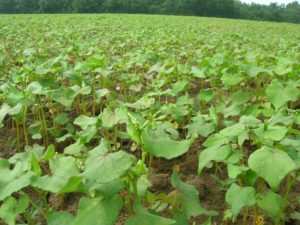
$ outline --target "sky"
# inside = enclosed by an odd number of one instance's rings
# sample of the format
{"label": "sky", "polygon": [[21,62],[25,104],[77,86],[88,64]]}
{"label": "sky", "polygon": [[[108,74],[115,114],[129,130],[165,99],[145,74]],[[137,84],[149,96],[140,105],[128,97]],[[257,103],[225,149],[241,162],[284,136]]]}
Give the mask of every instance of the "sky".
{"label": "sky", "polygon": [[261,4],[265,4],[269,5],[267,4],[272,3],[275,2],[273,3],[283,4],[287,4],[294,1],[295,0],[241,0],[241,2],[249,3],[253,2]]}

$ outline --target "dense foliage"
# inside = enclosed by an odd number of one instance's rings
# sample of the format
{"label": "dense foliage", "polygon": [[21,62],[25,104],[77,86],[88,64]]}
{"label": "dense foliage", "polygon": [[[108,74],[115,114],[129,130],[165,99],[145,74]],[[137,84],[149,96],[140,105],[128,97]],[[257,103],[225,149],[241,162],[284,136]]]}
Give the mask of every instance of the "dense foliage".
{"label": "dense foliage", "polygon": [[[300,125],[300,25],[190,17],[122,15],[2,15],[0,19],[0,126],[0,223],[13,224],[113,225],[117,224],[136,225],[154,225],[223,224],[277,224],[296,224],[300,217],[299,211]],[[198,195],[209,179],[215,180],[215,186],[206,186],[207,191],[214,188],[223,196],[216,202],[215,196]],[[189,182],[188,175],[196,179],[207,176],[200,185]],[[163,170],[166,175],[155,184],[153,177],[159,177]],[[205,196],[207,204],[202,204]]]}
{"label": "dense foliage", "polygon": [[287,22],[300,23],[300,4],[296,1],[285,6],[276,4],[274,3],[269,5],[251,4],[246,4],[236,0],[152,0],[0,0],[0,13],[132,13],[155,14],[189,15],[213,17],[236,18],[258,20],[282,21]]}

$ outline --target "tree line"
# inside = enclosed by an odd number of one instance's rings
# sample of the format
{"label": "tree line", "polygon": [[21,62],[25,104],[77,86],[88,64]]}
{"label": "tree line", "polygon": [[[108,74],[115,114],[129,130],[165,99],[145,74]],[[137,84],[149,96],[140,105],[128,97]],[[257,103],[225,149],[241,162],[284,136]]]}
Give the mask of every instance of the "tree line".
{"label": "tree line", "polygon": [[0,0],[0,13],[14,14],[21,13],[132,13],[155,14],[180,15],[187,15],[212,17],[235,18],[257,20],[262,20],[282,22],[300,23],[300,4],[296,1],[286,5],[280,5],[272,2],[270,5],[250,4],[243,3],[238,0]]}

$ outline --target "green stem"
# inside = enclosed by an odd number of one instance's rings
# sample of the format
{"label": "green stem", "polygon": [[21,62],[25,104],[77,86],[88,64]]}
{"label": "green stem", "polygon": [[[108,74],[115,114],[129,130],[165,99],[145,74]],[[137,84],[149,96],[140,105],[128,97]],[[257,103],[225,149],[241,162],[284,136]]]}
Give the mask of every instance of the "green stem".
{"label": "green stem", "polygon": [[149,159],[148,168],[151,169],[153,160],[153,155],[150,155]]}
{"label": "green stem", "polygon": [[92,104],[92,115],[95,116],[96,112],[96,83],[95,74],[93,77],[93,86],[92,101],[93,101]]}
{"label": "green stem", "polygon": [[[43,202],[45,210],[43,211],[42,212],[43,215],[46,220],[48,218],[49,210],[49,206],[47,198],[47,192],[44,192],[38,189],[33,187],[34,190],[36,191]],[[34,205],[37,207],[35,204]]]}
{"label": "green stem", "polygon": [[20,142],[21,138],[19,124],[17,121],[15,121],[16,125],[17,140],[17,148],[19,152],[20,150]]}
{"label": "green stem", "polygon": [[27,211],[26,213],[25,211],[24,216],[28,225],[35,225],[35,224],[30,215]]}
{"label": "green stem", "polygon": [[148,153],[143,151],[142,156],[141,164],[140,165],[139,170],[139,174],[142,174],[143,172],[144,167],[146,158],[147,158]]}
{"label": "green stem", "polygon": [[244,211],[243,216],[243,225],[247,225],[248,214],[248,210],[250,209],[246,208]]}
{"label": "green stem", "polygon": [[45,138],[45,143],[44,143],[47,148],[49,144],[49,141],[47,129],[47,125],[44,111],[44,108],[42,104],[41,98],[40,97],[40,102],[39,107],[40,105],[41,118],[42,122],[41,120],[42,125]]}
{"label": "green stem", "polygon": [[26,105],[25,108],[23,116],[23,120],[22,124],[23,122],[22,127],[23,125],[23,131],[25,143],[27,145],[29,145],[28,137],[27,133],[26,124],[27,107]]}
{"label": "green stem", "polygon": [[[289,200],[288,200],[291,189],[295,180],[295,179],[290,176],[288,176],[288,181],[285,195],[284,200],[281,211],[283,216],[284,214],[285,216],[285,213]],[[280,224],[280,220],[279,218],[279,223],[277,224]]]}

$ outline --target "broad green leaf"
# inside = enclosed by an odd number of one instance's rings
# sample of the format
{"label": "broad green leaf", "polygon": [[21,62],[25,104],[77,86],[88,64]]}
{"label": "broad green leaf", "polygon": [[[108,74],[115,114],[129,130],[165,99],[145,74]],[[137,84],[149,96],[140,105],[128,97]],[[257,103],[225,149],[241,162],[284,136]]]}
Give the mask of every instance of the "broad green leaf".
{"label": "broad green leaf", "polygon": [[197,135],[199,135],[203,137],[207,137],[207,136],[215,131],[215,125],[212,123],[208,123],[200,116],[198,116],[192,119],[193,120],[188,127],[188,137],[193,137],[193,135],[199,136]]}
{"label": "broad green leaf", "polygon": [[130,217],[125,221],[125,225],[157,225],[169,225],[176,224],[176,221],[174,220],[158,216],[154,214],[149,213],[142,205],[141,203],[137,203],[137,201],[134,205],[134,207],[135,215]]}
{"label": "broad green leaf", "polygon": [[84,149],[85,145],[81,143],[80,139],[78,139],[75,143],[68,146],[64,149],[64,154],[69,155],[79,156],[82,150]]}
{"label": "broad green leaf", "polygon": [[95,125],[91,125],[93,126],[90,126],[82,132],[80,134],[80,142],[86,144],[88,143],[93,139],[97,137],[98,129]]}
{"label": "broad green leaf", "polygon": [[149,130],[145,130],[142,134],[142,139],[144,146],[144,150],[152,155],[157,157],[161,157],[166,159],[170,159],[175,158],[182,155],[188,151],[193,141],[194,140],[189,140],[177,141],[173,140],[170,138],[165,136],[161,136],[159,132],[148,129]]}
{"label": "broad green leaf", "polygon": [[76,97],[78,95],[89,95],[91,93],[92,89],[90,86],[86,85],[85,86],[84,82],[82,86],[76,85],[72,86],[71,89],[76,93]]}
{"label": "broad green leaf", "polygon": [[179,97],[178,96],[176,103],[177,107],[178,106],[193,105],[194,103],[194,99],[190,98],[189,95],[184,95]]}
{"label": "broad green leaf", "polygon": [[100,103],[101,99],[110,93],[111,92],[107,89],[98,89],[100,90],[96,90],[96,103]]}
{"label": "broad green leaf", "polygon": [[52,144],[50,145],[49,145],[45,153],[42,157],[41,159],[47,161],[53,158],[54,158],[55,154],[56,154],[55,150],[55,146]]}
{"label": "broad green leaf", "polygon": [[241,123],[237,123],[237,124],[230,126],[220,131],[219,133],[224,136],[229,137],[236,137],[243,133],[243,131],[244,133],[246,128],[245,125]]}
{"label": "broad green leaf", "polygon": [[76,69],[74,70],[82,73],[86,73],[90,72],[91,68],[90,64],[87,62],[77,62],[74,69]]}
{"label": "broad green leaf", "polygon": [[260,127],[254,130],[254,133],[259,137],[267,139],[270,139],[274,141],[279,141],[283,139],[288,131],[288,130],[286,127],[282,126],[268,126],[266,130],[265,129],[265,128],[262,124]]}
{"label": "broad green leaf", "polygon": [[90,56],[87,60],[88,64],[94,68],[103,68],[105,65],[105,60],[103,56],[95,55]]}
{"label": "broad green leaf", "polygon": [[4,103],[5,104],[2,104],[0,111],[0,127],[4,126],[3,125],[3,121],[5,117],[9,112],[9,111],[11,108],[10,106]]}
{"label": "broad green leaf", "polygon": [[48,214],[47,224],[50,225],[73,225],[74,223],[74,219],[73,215],[65,211],[61,211],[57,212],[53,211]]}
{"label": "broad green leaf", "polygon": [[288,65],[279,64],[274,68],[274,72],[278,75],[282,76],[286,74],[287,74],[292,71],[292,66]]}
{"label": "broad green leaf", "polygon": [[234,219],[236,219],[239,214],[241,209],[245,207],[249,207],[254,205],[256,202],[256,195],[255,197],[256,192],[254,188],[252,187],[241,187],[234,183],[231,186],[227,192],[225,198],[227,203],[231,206],[231,210],[233,214]]}
{"label": "broad green leaf", "polygon": [[249,101],[251,96],[251,94],[247,91],[239,90],[241,91],[239,91],[235,93],[231,96],[231,100],[236,104],[242,104]]}
{"label": "broad green leaf", "polygon": [[36,156],[32,153],[31,154],[30,167],[31,171],[33,171],[37,176],[41,176],[42,172],[42,170],[39,164],[39,162]]}
{"label": "broad green leaf", "polygon": [[252,116],[242,116],[240,119],[240,123],[241,123],[248,127],[254,127],[258,126],[261,122],[260,120]]}
{"label": "broad green leaf", "polygon": [[74,124],[77,125],[83,130],[87,129],[88,127],[92,125],[96,125],[98,121],[98,118],[96,117],[90,117],[83,115],[81,115],[75,119]]}
{"label": "broad green leaf", "polygon": [[291,219],[295,220],[300,221],[300,213],[298,212],[294,212],[290,214]]}
{"label": "broad green leaf", "polygon": [[191,71],[191,75],[192,73],[193,77],[200,78],[205,78],[205,74],[203,69],[198,68],[194,66],[193,66]]}
{"label": "broad green leaf", "polygon": [[207,102],[211,101],[214,97],[214,92],[210,90],[203,90],[199,92],[198,97],[197,95],[198,100],[202,101]]}
{"label": "broad green leaf", "polygon": [[16,200],[14,197],[10,196],[9,197],[5,199],[0,208],[0,218],[4,221],[9,225],[15,225],[17,217],[26,210],[29,204],[29,197],[26,195],[22,195],[19,200]]}
{"label": "broad green leaf", "polygon": [[24,166],[22,162],[17,162],[13,169],[11,170],[10,170],[8,162],[7,164],[2,163],[2,165],[0,168],[0,201],[3,201],[5,198],[18,191],[25,187],[29,186],[31,182],[31,178],[34,177],[34,173],[30,171],[31,172],[24,172],[23,167]]}
{"label": "broad green leaf", "polygon": [[178,210],[172,209],[173,219],[177,221],[176,222],[174,225],[189,225],[189,221],[186,217],[184,213]]}
{"label": "broad green leaf", "polygon": [[228,164],[227,167],[228,174],[229,178],[234,179],[235,179],[241,174],[242,174],[248,170],[250,168],[248,168],[244,166],[238,166],[230,164]]}
{"label": "broad green leaf", "polygon": [[17,116],[17,115],[19,116],[20,115],[24,105],[23,104],[22,102],[18,102],[20,103],[16,103],[18,104],[16,105],[9,110],[8,114],[12,116]]}
{"label": "broad green leaf", "polygon": [[155,98],[143,97],[139,99],[136,102],[132,103],[127,103],[123,105],[130,107],[131,108],[133,108],[139,110],[145,110],[150,108],[154,105],[155,101]]}
{"label": "broad green leaf", "polygon": [[226,138],[226,136],[219,133],[215,133],[217,134],[214,134],[210,136],[209,137],[203,144],[203,146],[208,147],[216,147],[229,143],[229,140],[227,136]]}
{"label": "broad green leaf", "polygon": [[217,214],[216,212],[212,211],[208,211],[205,209],[201,207],[199,199],[199,194],[196,188],[192,185],[186,184],[181,181],[177,172],[174,172],[171,179],[172,185],[175,188],[179,191],[178,194],[178,199],[179,199],[181,203],[180,208],[181,206],[181,211],[184,213],[186,218],[189,219],[193,217],[201,215],[216,216]]}
{"label": "broad green leaf", "polygon": [[55,140],[58,144],[59,143],[66,141],[67,139],[72,137],[73,135],[69,133],[66,134],[58,138],[55,138]]}
{"label": "broad green leaf", "polygon": [[72,176],[74,177],[70,177],[67,182],[58,192],[58,194],[70,193],[75,192],[86,192],[86,189],[84,185],[83,184],[83,179],[85,179],[81,176]]}
{"label": "broad green leaf", "polygon": [[200,174],[205,166],[211,161],[217,161],[217,162],[226,160],[230,154],[231,152],[231,146],[229,145],[218,147],[220,146],[214,146],[206,149],[202,151],[199,155],[198,174]]}
{"label": "broad green leaf", "polygon": [[79,203],[78,212],[74,222],[73,225],[114,225],[116,222],[119,214],[122,207],[122,201],[120,196],[116,195],[111,198],[107,199],[97,198],[85,198],[87,197],[81,198],[81,199]]}
{"label": "broad green leaf", "polygon": [[127,120],[127,133],[131,138],[134,141],[138,144],[140,145],[141,144],[140,129],[140,124],[139,122],[132,114],[128,113]]}
{"label": "broad green leaf", "polygon": [[108,197],[112,197],[112,196],[117,194],[128,186],[128,185],[124,179],[120,178],[121,179],[117,179],[111,182],[102,184],[103,183],[97,183],[93,180],[88,180],[86,184],[85,184],[87,189],[91,192],[92,191],[96,191],[102,194],[103,196]]}
{"label": "broad green leaf", "polygon": [[59,103],[68,108],[70,108],[71,107],[76,96],[76,95],[75,91],[70,88],[60,88],[60,89],[50,92],[49,91],[49,95],[52,99],[53,100]]}
{"label": "broad green leaf", "polygon": [[32,82],[27,86],[26,91],[32,94],[41,95],[46,95],[48,92],[39,82],[35,81],[33,82]]}
{"label": "broad green leaf", "polygon": [[60,125],[63,125],[69,122],[70,120],[70,118],[69,118],[67,113],[60,113],[54,118],[54,122]]}
{"label": "broad green leaf", "polygon": [[101,116],[102,126],[102,127],[110,129],[108,128],[110,128],[114,127],[120,120],[117,114],[110,109],[109,108],[105,108]]}
{"label": "broad green leaf", "polygon": [[300,153],[300,136],[286,136],[280,143],[281,145],[288,146],[292,148],[293,148],[297,149]]}
{"label": "broad green leaf", "polygon": [[255,77],[261,73],[269,73],[267,74],[272,75],[272,71],[269,70],[261,67],[259,67],[252,66],[248,68],[246,72],[247,72],[247,74],[251,77]]}
{"label": "broad green leaf", "polygon": [[243,104],[237,104],[233,102],[233,104],[232,104],[228,107],[225,108],[222,113],[223,113],[225,118],[227,118],[231,116],[239,116],[241,113],[243,109]]}
{"label": "broad green leaf", "polygon": [[266,90],[266,95],[277,111],[280,107],[281,107],[285,105],[288,101],[297,101],[299,96],[300,92],[297,87],[293,86],[290,82],[287,86],[284,86],[281,82],[277,80],[273,80]]}
{"label": "broad green leaf", "polygon": [[298,169],[295,163],[286,152],[268,147],[263,147],[250,155],[248,162],[250,169],[257,173],[260,177],[264,178],[266,182],[270,185],[273,190],[278,190],[280,184],[283,179],[292,171]]}
{"label": "broad green leaf", "polygon": [[49,164],[50,165],[51,175],[46,175],[42,177],[35,178],[32,182],[32,185],[46,191],[49,191],[54,193],[58,193],[69,184],[70,179],[73,177],[79,176],[79,170],[76,161],[73,157],[67,157],[59,156],[57,157],[52,159]]}
{"label": "broad green leaf", "polygon": [[[83,176],[90,180],[92,180],[98,183],[102,184],[111,182],[119,178],[125,174],[129,170],[133,164],[135,160],[133,156],[123,151],[116,152],[112,153],[108,153],[108,147],[106,141],[102,140],[100,145],[88,153],[89,155],[85,163],[85,170]],[[109,171],[109,173],[106,172]]]}
{"label": "broad green leaf", "polygon": [[239,84],[243,79],[243,77],[237,74],[226,73],[222,75],[221,79],[222,81],[225,86],[233,86]]}
{"label": "broad green leaf", "polygon": [[263,194],[258,194],[257,197],[257,205],[263,210],[276,222],[278,222],[282,217],[282,207],[285,200],[284,199],[281,195],[277,194],[270,190],[267,193]]}
{"label": "broad green leaf", "polygon": [[184,89],[189,82],[190,81],[184,80],[180,81],[178,81],[174,84],[172,86],[172,91],[174,95],[177,95],[184,90]]}

